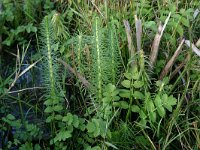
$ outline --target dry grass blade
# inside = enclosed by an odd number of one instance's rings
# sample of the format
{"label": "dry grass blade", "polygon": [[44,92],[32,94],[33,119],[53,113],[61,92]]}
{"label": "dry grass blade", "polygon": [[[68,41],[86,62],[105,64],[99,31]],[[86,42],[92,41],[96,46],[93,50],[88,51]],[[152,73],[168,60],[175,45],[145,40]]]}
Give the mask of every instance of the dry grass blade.
{"label": "dry grass blade", "polygon": [[[190,48],[191,47],[193,52],[195,52],[199,57],[200,55],[200,50],[192,43],[188,40],[185,40],[185,44]],[[190,45],[191,44],[193,45]]]}
{"label": "dry grass blade", "polygon": [[154,39],[151,49],[150,58],[150,62],[152,66],[153,67],[157,59],[158,52],[161,39],[164,31],[171,15],[171,11],[165,21],[165,23],[162,27],[161,23],[158,28],[158,31]]}
{"label": "dry grass blade", "polygon": [[91,86],[91,85],[81,74],[76,71],[69,65],[62,60],[60,59],[57,60],[64,65],[64,67],[74,74],[74,75],[78,77],[79,79],[83,84],[86,88],[92,87]]}
{"label": "dry grass blade", "polygon": [[36,65],[42,58],[32,64],[30,65],[28,65],[30,66],[25,69],[20,73],[18,72],[16,75],[14,80],[9,88],[8,92],[12,87],[13,87],[18,79],[24,74]]}
{"label": "dry grass blade", "polygon": [[141,50],[141,46],[142,32],[142,23],[140,19],[139,21],[136,15],[135,16],[135,21],[136,29],[136,33],[137,47],[137,51],[140,51]]}
{"label": "dry grass blade", "polygon": [[162,71],[159,78],[161,80],[167,75],[170,69],[173,65],[177,57],[180,53],[182,49],[182,47],[184,43],[185,40],[183,39],[179,45],[177,49],[172,57],[168,62]]}
{"label": "dry grass blade", "polygon": [[126,20],[122,21],[124,22],[125,29],[126,31],[128,42],[129,55],[131,59],[134,55],[135,53],[134,47],[133,49],[132,35],[129,22]]}
{"label": "dry grass blade", "polygon": [[198,47],[200,47],[200,38],[199,38],[195,45]]}

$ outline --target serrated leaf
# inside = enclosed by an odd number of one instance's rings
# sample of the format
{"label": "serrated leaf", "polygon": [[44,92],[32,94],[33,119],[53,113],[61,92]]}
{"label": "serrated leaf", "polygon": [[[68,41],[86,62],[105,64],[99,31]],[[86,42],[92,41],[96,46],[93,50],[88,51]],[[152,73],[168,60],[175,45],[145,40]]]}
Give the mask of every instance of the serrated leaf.
{"label": "serrated leaf", "polygon": [[78,128],[79,124],[79,120],[77,115],[73,115],[73,126],[76,128]]}
{"label": "serrated leaf", "polygon": [[166,96],[164,93],[163,98],[163,105],[168,111],[172,112],[172,106],[176,105],[177,100],[175,100],[177,99],[172,96],[168,97],[166,93]]}
{"label": "serrated leaf", "polygon": [[67,116],[64,116],[62,120],[63,122],[67,122],[68,125],[71,125],[73,121],[73,115],[71,113],[67,113]]}
{"label": "serrated leaf", "polygon": [[135,81],[133,85],[135,88],[141,88],[144,84],[144,82],[140,81]]}
{"label": "serrated leaf", "polygon": [[131,82],[128,80],[124,80],[123,82],[122,80],[122,84],[121,82],[122,86],[124,86],[126,88],[130,88],[130,86]]}
{"label": "serrated leaf", "polygon": [[63,141],[67,139],[68,138],[72,137],[72,135],[70,131],[66,131],[64,132]]}

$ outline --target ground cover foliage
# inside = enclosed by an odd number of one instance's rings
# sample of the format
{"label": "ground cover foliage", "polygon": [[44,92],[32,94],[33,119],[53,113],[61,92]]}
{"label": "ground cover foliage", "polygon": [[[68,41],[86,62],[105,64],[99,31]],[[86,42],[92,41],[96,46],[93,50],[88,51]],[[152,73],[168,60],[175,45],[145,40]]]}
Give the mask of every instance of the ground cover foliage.
{"label": "ground cover foliage", "polygon": [[16,149],[25,150],[56,149],[60,150],[77,149],[96,150],[125,149],[153,149],[157,150],[174,149],[200,149],[200,144],[200,58],[200,17],[199,12],[200,4],[198,0],[191,1],[187,0],[176,1],[170,0],[144,0],[138,1],[132,0],[36,0],[0,0],[0,112],[0,149]]}

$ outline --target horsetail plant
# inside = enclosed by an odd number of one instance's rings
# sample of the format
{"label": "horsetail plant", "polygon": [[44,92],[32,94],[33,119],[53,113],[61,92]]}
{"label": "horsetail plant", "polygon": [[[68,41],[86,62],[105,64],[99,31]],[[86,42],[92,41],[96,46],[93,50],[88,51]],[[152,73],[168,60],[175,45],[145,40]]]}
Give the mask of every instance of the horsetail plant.
{"label": "horsetail plant", "polygon": [[45,112],[49,114],[48,118],[45,121],[51,123],[51,130],[54,134],[55,132],[55,120],[58,120],[62,118],[59,114],[62,110],[63,108],[61,104],[61,102],[62,98],[59,96],[58,85],[58,65],[56,61],[56,52],[54,51],[56,42],[53,35],[53,29],[50,21],[50,17],[49,16],[45,16],[42,22],[41,27],[41,31],[40,29],[41,34],[40,39],[41,43],[40,50],[43,55],[44,59],[43,64],[43,68],[44,72],[43,73],[44,85],[46,88],[46,92],[45,98],[46,96],[46,100],[44,103],[47,107],[46,106]]}

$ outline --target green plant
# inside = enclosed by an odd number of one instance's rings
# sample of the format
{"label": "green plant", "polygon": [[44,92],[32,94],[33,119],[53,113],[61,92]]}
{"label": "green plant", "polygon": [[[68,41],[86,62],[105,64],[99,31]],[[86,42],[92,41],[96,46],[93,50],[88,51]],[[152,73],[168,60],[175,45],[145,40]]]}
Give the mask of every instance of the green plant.
{"label": "green plant", "polygon": [[57,71],[58,67],[55,51],[54,52],[56,42],[53,35],[53,28],[49,16],[45,16],[41,25],[41,35],[40,40],[41,44],[40,51],[42,52],[44,59],[43,64],[43,68],[45,71],[43,75],[46,89],[46,93],[45,95],[46,99],[44,103],[47,107],[44,111],[45,112],[49,114],[46,121],[51,124],[51,131],[53,135],[56,131],[56,123],[55,125],[56,120],[61,120],[62,118],[61,113],[63,109],[62,103],[63,101],[62,95],[60,95],[59,86],[58,75]]}

